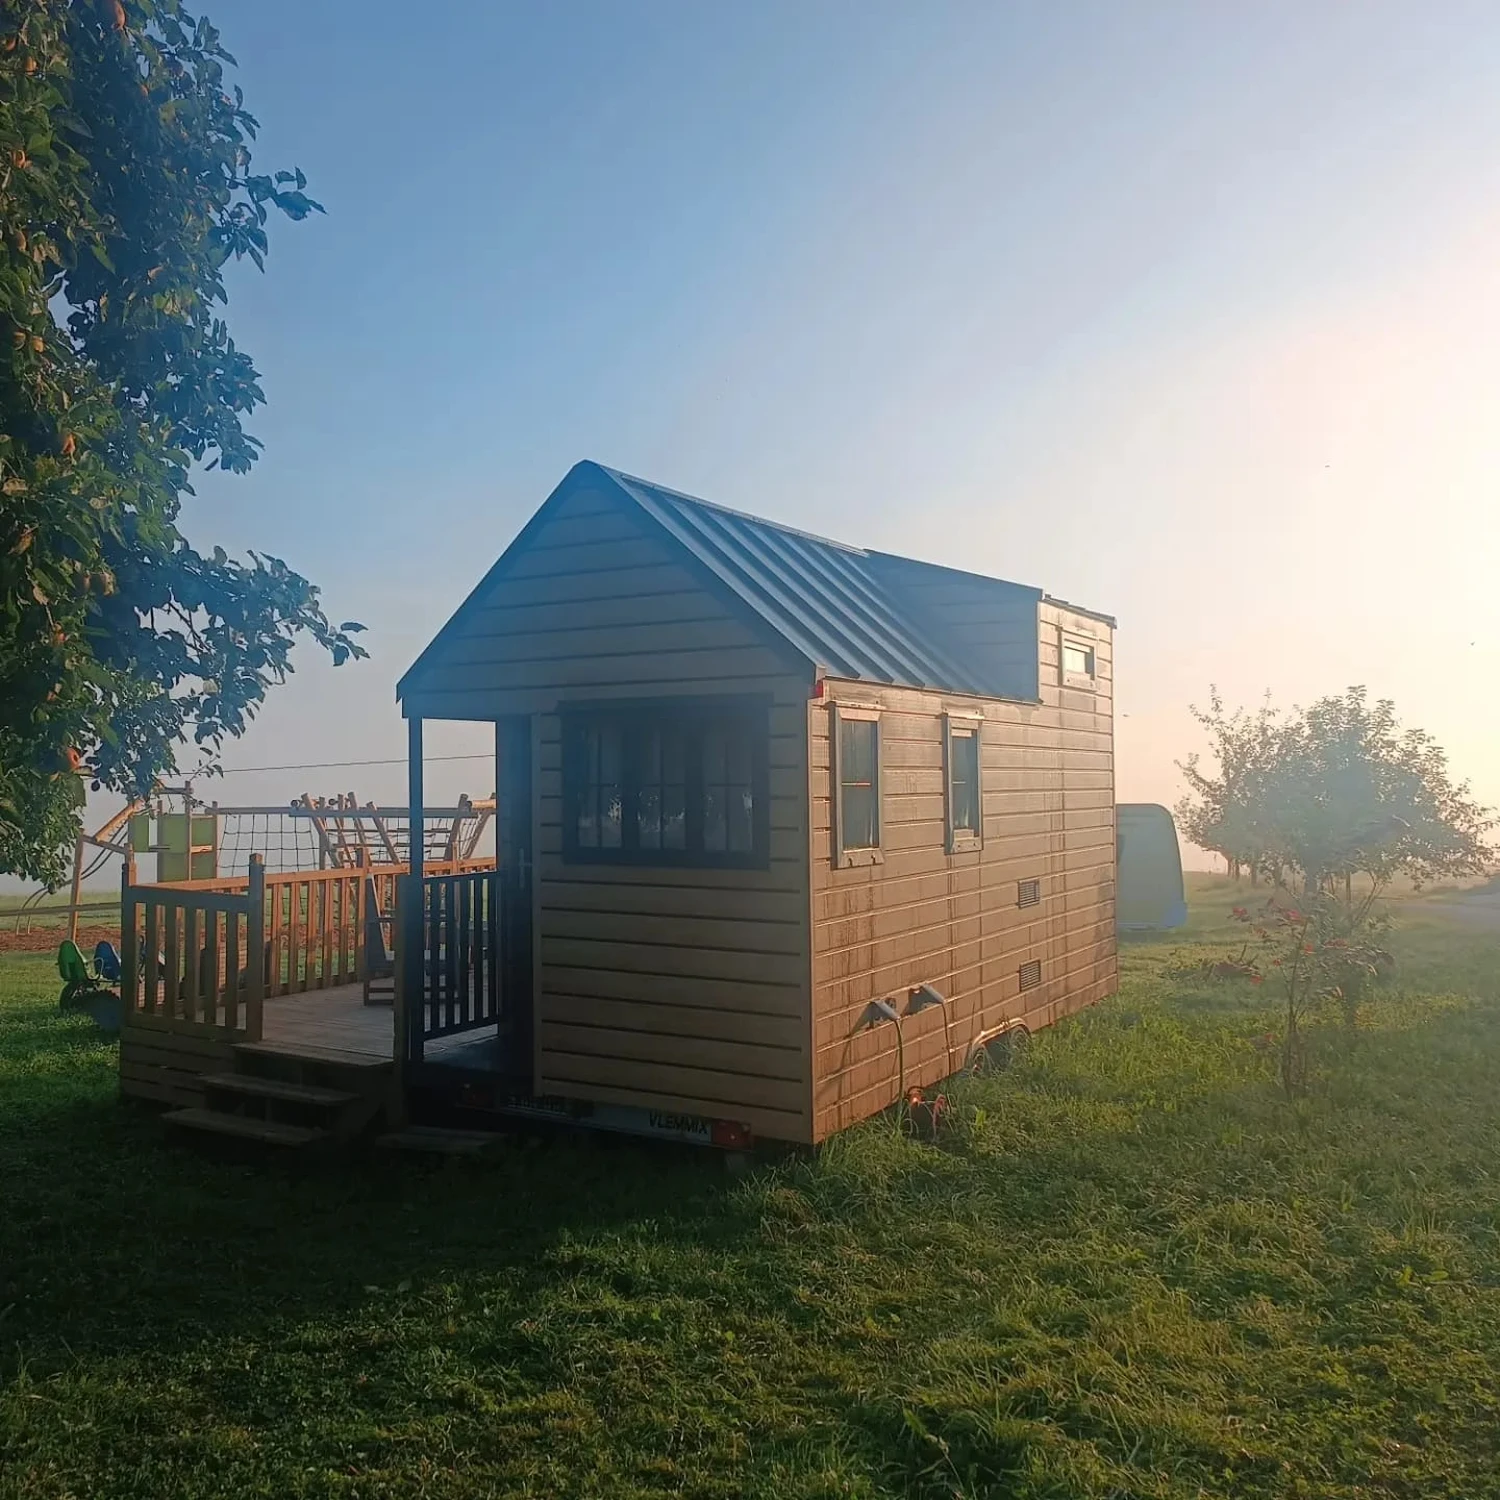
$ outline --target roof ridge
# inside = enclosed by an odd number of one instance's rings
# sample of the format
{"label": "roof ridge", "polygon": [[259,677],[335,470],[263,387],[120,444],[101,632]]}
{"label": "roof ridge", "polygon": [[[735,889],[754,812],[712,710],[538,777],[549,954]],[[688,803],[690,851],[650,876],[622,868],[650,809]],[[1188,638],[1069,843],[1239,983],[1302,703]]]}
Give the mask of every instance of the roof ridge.
{"label": "roof ridge", "polygon": [[849,554],[864,557],[871,555],[867,549],[795,527],[790,525],[671,488],[656,481],[633,475],[599,464],[599,468],[617,482],[640,485],[664,495],[697,507],[769,528]]}

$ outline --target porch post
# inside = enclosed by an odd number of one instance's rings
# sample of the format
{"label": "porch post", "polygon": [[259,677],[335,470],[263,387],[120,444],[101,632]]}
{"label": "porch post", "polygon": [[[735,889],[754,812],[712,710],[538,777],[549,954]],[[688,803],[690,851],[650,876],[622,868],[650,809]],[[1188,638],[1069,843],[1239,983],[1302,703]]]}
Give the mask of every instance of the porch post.
{"label": "porch post", "polygon": [[250,858],[247,879],[245,937],[246,947],[245,972],[247,981],[241,1020],[247,1041],[258,1042],[263,1038],[263,999],[272,979],[265,939],[265,909],[264,856],[255,852]]}
{"label": "porch post", "polygon": [[401,984],[401,999],[398,1029],[400,1047],[399,1072],[404,1074],[406,1065],[420,1059],[425,1007],[425,806],[423,752],[423,719],[413,716],[408,723],[408,875],[402,883],[407,900],[397,903],[402,926],[398,956]]}
{"label": "porch post", "polygon": [[423,763],[423,719],[415,717],[408,722],[408,759],[409,863],[411,875],[419,882],[423,876],[425,833]]}

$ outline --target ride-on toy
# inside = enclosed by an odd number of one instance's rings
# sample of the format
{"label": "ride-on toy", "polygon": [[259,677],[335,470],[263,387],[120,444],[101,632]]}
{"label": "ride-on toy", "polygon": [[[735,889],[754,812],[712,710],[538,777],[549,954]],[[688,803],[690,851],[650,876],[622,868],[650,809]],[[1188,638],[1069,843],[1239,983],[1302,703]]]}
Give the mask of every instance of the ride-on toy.
{"label": "ride-on toy", "polygon": [[86,960],[76,944],[70,940],[63,940],[58,949],[58,970],[63,983],[58,1007],[65,1012],[86,1011],[101,1029],[112,1032],[120,1030],[121,1006],[119,992],[109,986],[119,982],[121,975],[120,958],[112,944],[101,940],[95,947],[92,961]]}

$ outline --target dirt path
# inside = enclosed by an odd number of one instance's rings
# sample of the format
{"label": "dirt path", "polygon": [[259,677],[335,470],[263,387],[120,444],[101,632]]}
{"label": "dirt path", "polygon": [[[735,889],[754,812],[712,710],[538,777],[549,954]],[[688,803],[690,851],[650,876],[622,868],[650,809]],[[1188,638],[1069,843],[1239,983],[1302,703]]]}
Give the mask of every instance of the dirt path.
{"label": "dirt path", "polygon": [[[65,934],[65,930],[61,925],[53,926],[36,925],[29,931],[17,932],[12,924],[0,925],[0,952],[55,953]],[[120,938],[119,926],[90,925],[80,927],[77,941],[80,948],[86,955],[91,954],[95,944],[101,940],[106,940],[118,947]]]}

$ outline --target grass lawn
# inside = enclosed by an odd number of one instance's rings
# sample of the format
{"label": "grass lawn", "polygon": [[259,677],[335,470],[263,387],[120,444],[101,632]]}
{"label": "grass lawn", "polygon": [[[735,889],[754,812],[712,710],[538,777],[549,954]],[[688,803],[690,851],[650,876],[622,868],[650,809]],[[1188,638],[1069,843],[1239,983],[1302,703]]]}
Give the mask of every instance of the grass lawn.
{"label": "grass lawn", "polygon": [[[112,1052],[82,1022],[57,1017],[50,958],[0,958],[0,1497],[320,1496],[1087,1497],[1500,1495],[1500,923],[1441,897],[1401,902],[1400,975],[1357,1033],[1320,1032],[1313,1095],[1287,1104],[1258,1038],[1276,1024],[1259,993],[1179,985],[1164,975],[1177,941],[1128,944],[1120,996],[1040,1038],[1016,1069],[958,1087],[960,1126],[938,1146],[906,1142],[877,1120],[800,1159],[729,1180],[706,1158],[623,1142],[516,1144],[479,1163],[378,1162],[315,1177],[218,1165],[163,1145],[153,1119],[115,1102]],[[1191,941],[1227,938],[1228,883],[1196,880]]]}

